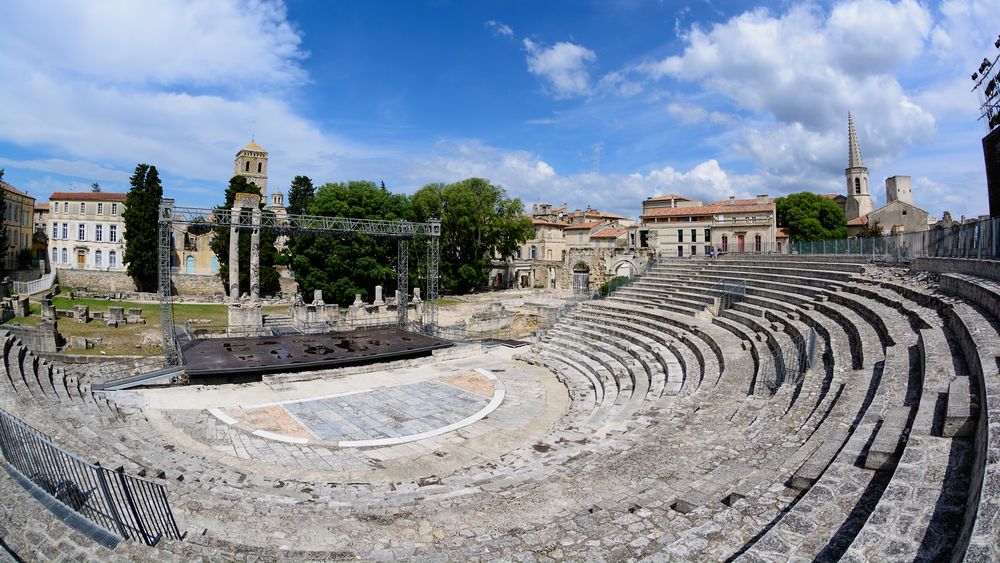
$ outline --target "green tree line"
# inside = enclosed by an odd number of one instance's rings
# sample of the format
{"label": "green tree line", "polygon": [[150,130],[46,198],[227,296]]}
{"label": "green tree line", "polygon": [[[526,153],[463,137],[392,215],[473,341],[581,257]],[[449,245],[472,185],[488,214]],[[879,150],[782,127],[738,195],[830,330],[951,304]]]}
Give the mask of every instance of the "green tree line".
{"label": "green tree line", "polygon": [[[491,258],[511,255],[519,244],[533,237],[534,229],[531,220],[524,216],[524,208],[519,199],[509,197],[503,188],[481,178],[472,178],[450,184],[429,184],[411,195],[392,193],[385,186],[365,181],[325,184],[314,189],[308,177],[295,178],[289,191],[289,212],[355,218],[425,222],[436,219],[442,223],[439,270],[441,289],[447,292],[463,293],[481,288],[487,284]],[[314,290],[322,289],[325,301],[349,306],[357,293],[367,300],[376,285],[382,285],[390,296],[397,288],[397,244],[395,240],[364,235],[344,236],[294,235],[288,243],[287,259],[306,300],[311,300]],[[410,242],[410,288],[425,285],[423,276],[426,269],[426,241],[417,239]]]}
{"label": "green tree line", "polygon": [[[288,193],[288,213],[382,220],[426,222],[438,219],[441,223],[439,275],[442,292],[465,293],[486,286],[492,259],[511,256],[519,245],[534,235],[533,225],[519,199],[509,197],[504,188],[477,177],[450,184],[429,184],[411,195],[392,193],[385,186],[366,181],[324,184],[316,188],[307,176],[295,176]],[[376,285],[382,285],[389,296],[395,292],[398,278],[396,240],[363,235],[325,236],[290,233],[284,250],[275,250],[278,232],[261,229],[260,290],[265,295],[279,291],[279,274],[274,266],[287,264],[293,272],[305,299],[310,302],[316,289],[322,290],[325,302],[350,305],[356,293],[369,300]],[[139,164],[133,174],[124,212],[126,236],[125,258],[129,273],[141,290],[155,291],[157,283],[157,214],[163,191],[155,165]],[[410,289],[426,285],[427,241],[415,238],[409,246]],[[229,269],[229,227],[216,227],[210,246],[219,262],[219,275],[228,291]],[[260,193],[262,213],[269,214],[259,187],[238,174],[230,180],[222,203],[215,208],[220,211],[232,209],[237,193]],[[250,292],[249,264],[250,234],[248,230],[240,232],[240,294]],[[188,231],[197,235],[210,229],[208,225],[191,224]]]}

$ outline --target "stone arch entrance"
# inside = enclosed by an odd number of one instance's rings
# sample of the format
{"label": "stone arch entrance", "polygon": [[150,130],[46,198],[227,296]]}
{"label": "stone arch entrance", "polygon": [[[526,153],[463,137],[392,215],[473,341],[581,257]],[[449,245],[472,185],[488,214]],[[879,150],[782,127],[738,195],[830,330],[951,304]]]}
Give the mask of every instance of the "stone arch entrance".
{"label": "stone arch entrance", "polygon": [[590,268],[586,263],[581,261],[576,263],[573,267],[573,291],[574,295],[589,295],[589,282]]}
{"label": "stone arch entrance", "polygon": [[612,272],[614,277],[621,277],[634,278],[638,273],[638,268],[632,260],[626,259],[619,260],[613,267]]}

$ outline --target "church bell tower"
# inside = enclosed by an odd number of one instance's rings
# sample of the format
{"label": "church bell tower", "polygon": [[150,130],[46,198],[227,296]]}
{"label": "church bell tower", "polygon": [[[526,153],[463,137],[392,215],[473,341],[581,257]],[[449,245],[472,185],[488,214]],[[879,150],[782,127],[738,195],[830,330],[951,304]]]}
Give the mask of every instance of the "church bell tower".
{"label": "church bell tower", "polygon": [[847,185],[846,217],[848,221],[867,214],[871,213],[874,209],[868,186],[868,169],[864,166],[853,120],[849,112],[848,116],[849,138],[849,159],[848,166],[845,170]]}
{"label": "church bell tower", "polygon": [[267,193],[267,174],[268,152],[252,140],[251,142],[239,150],[236,155],[234,169],[234,175],[240,175],[244,176],[261,189],[262,201],[266,201]]}

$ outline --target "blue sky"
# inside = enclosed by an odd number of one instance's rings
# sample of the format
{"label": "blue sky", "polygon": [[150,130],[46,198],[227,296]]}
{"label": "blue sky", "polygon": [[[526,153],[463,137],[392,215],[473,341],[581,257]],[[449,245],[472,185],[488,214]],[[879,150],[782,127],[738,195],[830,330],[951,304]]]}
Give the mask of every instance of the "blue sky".
{"label": "blue sky", "polygon": [[211,2],[48,2],[4,0],[5,27],[0,42],[0,163],[7,181],[45,201],[53,190],[87,190],[95,180],[107,191],[125,191],[136,162],[149,162],[159,168],[167,195],[184,205],[211,206],[220,203],[236,150],[253,137],[271,153],[269,188],[285,190],[295,174],[309,175],[317,184],[355,179],[382,181],[394,191],[411,192],[425,184],[481,175],[501,184],[527,205],[541,201],[599,208],[637,217],[644,197],[672,192],[706,200],[810,190],[825,193],[843,192],[848,110],[854,115],[876,202],[884,201],[883,177],[913,175],[915,202],[933,214],[978,215],[987,211],[980,122],[969,76],[984,56],[993,56],[999,0],[792,2],[463,2],[337,2],[216,0]]}

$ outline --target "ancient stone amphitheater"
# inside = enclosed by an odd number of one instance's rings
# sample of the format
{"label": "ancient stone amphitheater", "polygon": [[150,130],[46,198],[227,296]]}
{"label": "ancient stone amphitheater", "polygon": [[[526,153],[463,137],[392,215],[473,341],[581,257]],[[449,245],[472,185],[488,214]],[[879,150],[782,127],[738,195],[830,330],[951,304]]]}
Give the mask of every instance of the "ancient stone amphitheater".
{"label": "ancient stone amphitheater", "polygon": [[107,560],[314,560],[326,559],[521,560],[997,560],[1000,556],[1000,323],[1000,262],[919,258],[907,267],[865,263],[856,257],[786,256],[691,261],[659,265],[608,300],[580,302],[533,346],[506,353],[488,351],[451,360],[491,369],[507,389],[503,403],[481,421],[437,438],[403,445],[355,449],[268,440],[214,419],[197,405],[176,405],[171,415],[91,390],[87,377],[40,359],[11,336],[4,343],[0,398],[2,408],[80,457],[163,484],[184,539],[165,536],[152,547],[133,540],[109,549],[55,517],[5,472],[0,474],[0,535],[7,550],[25,560],[80,558]]}

